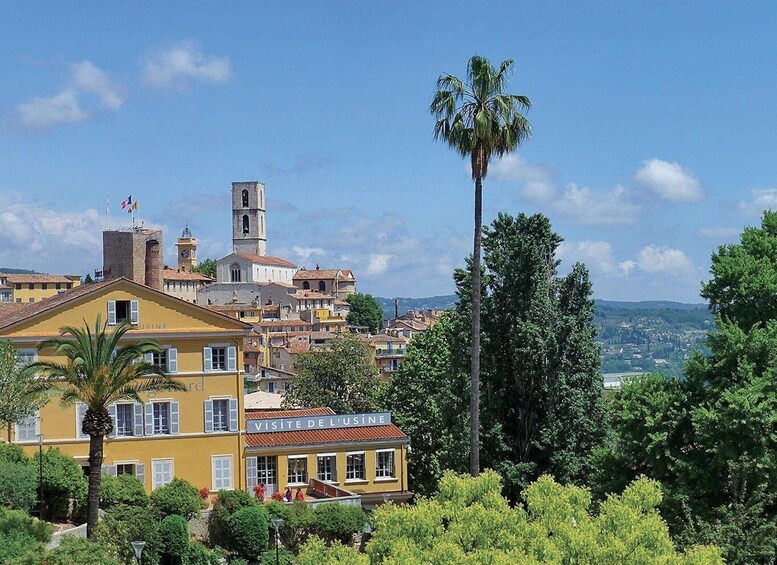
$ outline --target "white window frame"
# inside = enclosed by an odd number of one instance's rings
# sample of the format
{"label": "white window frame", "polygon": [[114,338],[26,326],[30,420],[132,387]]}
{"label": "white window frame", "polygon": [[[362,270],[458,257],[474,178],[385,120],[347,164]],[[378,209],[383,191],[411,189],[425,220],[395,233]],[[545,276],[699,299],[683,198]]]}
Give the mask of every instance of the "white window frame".
{"label": "white window frame", "polygon": [[[38,350],[34,348],[21,348],[16,351],[16,355],[23,364],[27,365],[38,361]],[[25,361],[26,357],[30,360]]]}
{"label": "white window frame", "polygon": [[117,311],[116,306],[117,300],[111,300],[107,301],[107,321],[108,325],[117,325],[121,322],[127,321],[132,325],[137,325],[139,322],[139,301],[131,299],[123,299],[119,302],[129,302],[129,318],[120,320],[117,319]]}
{"label": "white window frame", "polygon": [[[174,462],[174,458],[159,458],[157,459],[151,459],[151,466],[152,490],[154,490],[171,482],[175,476]],[[170,477],[168,481],[161,484],[157,481],[157,472],[156,465],[161,463],[169,463],[170,470],[169,473]]]}
{"label": "white window frame", "polygon": [[309,480],[308,459],[308,454],[299,454],[297,455],[287,455],[287,486],[292,487],[308,485],[308,482],[291,482],[291,478],[289,472],[289,465],[291,460],[301,459],[305,461],[305,478]]}
{"label": "white window frame", "polygon": [[[180,403],[173,399],[153,399],[143,405],[143,419],[145,436],[176,436],[180,434]],[[156,433],[154,430],[154,404],[168,404],[168,433]]]}
{"label": "white window frame", "polygon": [[[366,475],[366,467],[367,469],[366,461],[366,451],[352,451],[350,452],[346,452],[345,457],[346,462],[345,475],[345,483],[354,483],[367,482]],[[349,473],[352,471],[349,468],[349,457],[353,456],[361,456],[362,460],[361,477],[354,477],[356,476],[349,477]]]}
{"label": "white window frame", "polygon": [[[233,455],[230,454],[226,455],[211,455],[212,489],[216,491],[221,490],[233,490],[234,486],[234,474]],[[220,480],[217,480],[216,473],[216,461],[229,461],[229,469],[228,471],[229,475],[227,479],[228,484],[225,484],[223,476]]]}
{"label": "white window frame", "polygon": [[[36,436],[40,434],[40,411],[36,410],[35,414],[24,420],[24,423],[29,425],[22,426],[18,423],[14,423],[14,437],[16,443],[34,443],[38,441]],[[31,427],[28,423],[32,420],[34,420],[34,434],[30,437],[26,437],[30,434],[25,434],[25,439],[20,439],[20,429],[25,428],[29,432]]]}
{"label": "white window frame", "polygon": [[[337,483],[337,457],[336,453],[316,453],[316,478],[322,482],[331,483]],[[326,479],[322,478],[319,474],[319,466],[320,460],[325,458],[331,460],[331,467],[330,471],[331,477],[330,479]]]}
{"label": "white window frame", "polygon": [[[375,451],[375,481],[388,480],[396,480],[396,451],[393,447],[389,449],[380,449]],[[392,453],[392,475],[378,475],[380,469],[379,462],[379,453]]]}
{"label": "white window frame", "polygon": [[[203,368],[204,372],[215,372],[219,373],[232,372],[237,372],[237,349],[235,346],[228,343],[215,343],[203,348]],[[212,349],[225,349],[225,369],[214,369],[213,364]]]}
{"label": "white window frame", "polygon": [[[114,423],[114,429],[111,436],[118,437],[135,437],[137,429],[136,426],[136,403],[132,402],[117,402],[114,404],[116,417]],[[130,428],[131,430],[130,434],[122,433],[120,435],[118,425],[119,421],[118,418],[119,406],[131,406]]]}

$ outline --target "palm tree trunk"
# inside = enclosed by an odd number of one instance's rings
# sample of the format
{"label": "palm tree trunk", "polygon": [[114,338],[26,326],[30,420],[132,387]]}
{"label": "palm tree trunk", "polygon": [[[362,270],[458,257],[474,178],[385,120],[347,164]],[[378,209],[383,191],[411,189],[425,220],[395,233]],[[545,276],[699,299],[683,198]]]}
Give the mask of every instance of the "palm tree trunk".
{"label": "palm tree trunk", "polygon": [[477,175],[475,179],[475,224],[472,269],[472,313],[471,336],[471,420],[470,441],[471,445],[470,472],[472,476],[478,476],[480,471],[479,434],[479,388],[480,366],[480,325],[481,297],[481,250],[482,228],[482,175]]}
{"label": "palm tree trunk", "polygon": [[88,500],[87,515],[87,537],[91,538],[98,520],[100,483],[103,458],[103,451],[104,435],[90,435],[89,462]]}

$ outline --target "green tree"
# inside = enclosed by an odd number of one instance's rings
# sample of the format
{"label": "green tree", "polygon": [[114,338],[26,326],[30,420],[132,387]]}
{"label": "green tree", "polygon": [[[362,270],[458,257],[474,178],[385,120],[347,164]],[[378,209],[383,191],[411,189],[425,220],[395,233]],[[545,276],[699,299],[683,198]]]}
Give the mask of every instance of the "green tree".
{"label": "green tree", "polygon": [[0,341],[0,421],[4,424],[7,434],[7,441],[11,443],[11,432],[13,425],[35,415],[38,409],[48,401],[45,391],[49,388],[47,383],[35,378],[35,371],[24,363],[20,358],[14,345],[9,341]]}
{"label": "green tree", "polygon": [[383,310],[378,301],[370,294],[363,294],[357,293],[347,296],[346,301],[350,306],[350,310],[347,317],[347,321],[349,325],[359,328],[366,328],[369,333],[377,333],[383,328]]}
{"label": "green tree", "polygon": [[211,258],[208,258],[200,262],[195,266],[191,269],[195,272],[198,272],[206,276],[216,279],[217,264],[215,260]]}
{"label": "green tree", "polygon": [[471,405],[470,409],[471,451],[470,472],[474,476],[480,472],[479,445],[479,410],[480,344],[480,302],[482,199],[482,181],[487,175],[489,163],[492,157],[500,157],[515,150],[517,146],[531,135],[531,126],[522,113],[530,108],[530,100],[525,96],[504,93],[507,76],[513,64],[512,60],[503,61],[497,70],[486,58],[475,55],[468,62],[466,82],[448,73],[439,76],[430,111],[436,120],[434,138],[445,142],[464,157],[470,157],[472,178],[475,182],[474,233],[472,269],[471,324]]}
{"label": "green tree", "polygon": [[453,344],[456,339],[454,321],[450,313],[444,313],[432,327],[414,337],[408,346],[406,356],[399,370],[392,378],[381,404],[391,410],[393,420],[409,437],[413,450],[408,456],[409,483],[417,494],[429,496],[435,492],[444,469],[464,471],[468,468],[468,446],[469,436],[464,418],[469,408],[469,379],[465,367],[457,366]]}
{"label": "green tree", "polygon": [[368,412],[376,410],[381,387],[378,371],[370,355],[369,348],[358,336],[349,335],[339,337],[334,340],[330,349],[318,350],[300,354],[295,362],[295,374],[291,381],[291,388],[284,396],[283,407],[315,407],[328,406],[337,413]]}
{"label": "green tree", "polygon": [[684,543],[713,542],[721,546],[729,563],[773,562],[777,554],[777,437],[774,432],[777,421],[777,311],[773,303],[774,276],[777,270],[777,213],[765,212],[761,228],[746,228],[740,243],[721,246],[712,257],[712,278],[701,290],[716,315],[715,331],[709,333],[706,344],[709,354],[694,353],[686,365],[684,380],[669,380],[659,376],[644,377],[626,385],[614,398],[613,422],[616,435],[611,445],[600,454],[600,468],[595,479],[596,491],[607,492],[642,472],[662,481],[666,494],[664,512],[677,539]]}
{"label": "green tree", "polygon": [[[81,504],[85,501],[87,494],[87,481],[84,476],[81,466],[71,457],[62,453],[59,449],[49,447],[43,454],[43,481],[42,485],[46,510],[48,515],[57,518],[67,518],[70,510],[71,500]],[[35,452],[29,463],[31,470],[37,474],[39,467],[39,453]]]}
{"label": "green tree", "polygon": [[[130,399],[140,402],[140,393],[176,390],[185,390],[184,385],[168,376],[162,368],[145,361],[145,353],[162,351],[156,342],[148,340],[130,341],[124,337],[132,327],[124,322],[109,332],[107,322],[103,325],[98,315],[93,332],[86,323],[83,328],[67,326],[60,329],[61,336],[42,342],[41,349],[50,351],[52,356],[65,356],[66,362],[47,361],[32,364],[48,377],[52,386],[60,393],[62,406],[68,406],[78,401],[86,404],[87,408],[82,425],[83,433],[90,436],[87,535],[91,536],[97,521],[104,438],[112,431],[113,425],[107,407],[117,400]],[[125,342],[118,346],[123,337]]]}

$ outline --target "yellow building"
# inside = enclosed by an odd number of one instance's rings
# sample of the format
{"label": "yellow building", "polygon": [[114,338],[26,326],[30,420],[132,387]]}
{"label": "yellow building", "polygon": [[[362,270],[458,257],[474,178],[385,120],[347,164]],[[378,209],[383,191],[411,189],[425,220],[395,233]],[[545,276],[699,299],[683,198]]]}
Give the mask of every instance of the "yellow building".
{"label": "yellow building", "polygon": [[53,296],[80,285],[80,276],[76,275],[25,274],[12,274],[0,273],[0,285],[6,286],[13,292],[9,301],[16,303],[34,303]]}
{"label": "yellow building", "polygon": [[[126,335],[125,340],[144,338],[155,339],[165,350],[153,359],[186,386],[186,391],[166,392],[142,396],[140,403],[120,402],[109,407],[115,430],[106,440],[104,452],[104,472],[116,475],[130,473],[140,477],[148,491],[170,482],[175,475],[197,486],[217,490],[223,488],[245,488],[242,432],[244,428],[242,358],[242,342],[249,325],[125,279],[112,279],[104,282],[81,286],[41,302],[0,309],[0,339],[10,339],[27,360],[51,360],[50,352],[38,348],[43,340],[59,335],[59,327],[93,324],[98,315],[112,325],[126,320],[134,326]],[[90,440],[83,435],[80,424],[86,411],[83,403],[63,409],[55,398],[41,409],[39,415],[14,426],[13,440],[31,453],[38,448],[36,434],[44,434],[43,447],[56,446],[86,467]]]}
{"label": "yellow building", "polygon": [[266,498],[277,492],[301,489],[307,498],[322,498],[352,494],[357,495],[362,504],[372,504],[388,500],[403,501],[413,496],[408,488],[407,459],[409,438],[392,423],[390,413],[354,414],[336,415],[329,407],[284,411],[246,411],[246,434],[245,451],[247,488],[252,492],[255,485],[264,485],[264,494]]}

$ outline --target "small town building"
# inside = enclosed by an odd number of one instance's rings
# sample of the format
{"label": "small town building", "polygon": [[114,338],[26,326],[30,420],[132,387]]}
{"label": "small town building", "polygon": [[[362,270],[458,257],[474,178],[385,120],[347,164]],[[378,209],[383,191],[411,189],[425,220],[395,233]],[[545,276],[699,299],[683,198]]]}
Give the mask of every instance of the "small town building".
{"label": "small town building", "polygon": [[0,273],[0,302],[29,303],[34,303],[53,296],[80,285],[81,280],[79,275],[59,275],[26,273],[22,274]]}
{"label": "small town building", "polygon": [[310,290],[331,295],[340,300],[344,300],[350,295],[356,293],[356,280],[351,270],[347,269],[320,269],[317,264],[315,269],[308,270],[303,267],[293,275],[293,283],[299,290]]}

